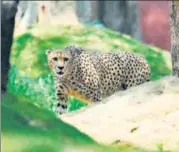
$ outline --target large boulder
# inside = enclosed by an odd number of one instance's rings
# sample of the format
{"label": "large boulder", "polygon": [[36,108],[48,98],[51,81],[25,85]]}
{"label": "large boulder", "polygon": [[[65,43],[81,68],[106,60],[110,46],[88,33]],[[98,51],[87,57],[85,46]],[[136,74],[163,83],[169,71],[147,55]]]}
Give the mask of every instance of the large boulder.
{"label": "large boulder", "polygon": [[179,79],[174,77],[166,77],[158,81],[149,82],[136,87],[131,88],[125,91],[118,92],[106,99],[102,103],[90,105],[86,108],[66,114],[59,116],[62,120],[74,126],[95,139],[96,141],[107,144],[126,142],[142,148],[154,151],[157,149],[170,150],[175,151],[179,151],[179,97]]}

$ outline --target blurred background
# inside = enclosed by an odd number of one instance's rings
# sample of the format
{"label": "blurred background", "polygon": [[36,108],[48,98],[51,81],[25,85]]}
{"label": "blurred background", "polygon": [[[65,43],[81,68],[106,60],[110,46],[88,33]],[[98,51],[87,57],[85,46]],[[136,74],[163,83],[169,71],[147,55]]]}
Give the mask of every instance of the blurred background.
{"label": "blurred background", "polygon": [[31,27],[34,23],[43,24],[50,23],[50,24],[73,25],[77,25],[81,24],[86,25],[92,25],[100,27],[105,27],[115,31],[129,35],[136,39],[148,44],[159,47],[167,51],[170,51],[170,20],[169,1],[107,1],[20,1],[16,18],[16,26],[20,31],[24,28]]}
{"label": "blurred background", "polygon": [[[1,61],[1,93],[5,96],[1,105],[3,113],[2,117],[3,151],[14,152],[41,151],[45,152],[54,151],[61,151],[67,145],[86,143],[96,145],[93,140],[67,124],[65,124],[60,120],[55,118],[56,113],[53,110],[54,104],[56,107],[56,101],[53,75],[47,64],[47,57],[45,53],[47,49],[63,49],[68,46],[74,44],[81,47],[93,49],[103,52],[121,51],[122,50],[137,53],[145,57],[150,66],[151,72],[151,81],[159,80],[161,77],[171,75],[171,71],[170,36],[170,16],[169,1],[18,1],[1,1],[2,10],[1,17],[1,39],[2,45],[1,52],[2,56]],[[87,105],[74,97],[69,96],[69,102],[68,111],[72,111]],[[133,151],[130,147],[126,152]],[[105,148],[107,152],[112,151]],[[16,14],[16,7],[18,10]]]}

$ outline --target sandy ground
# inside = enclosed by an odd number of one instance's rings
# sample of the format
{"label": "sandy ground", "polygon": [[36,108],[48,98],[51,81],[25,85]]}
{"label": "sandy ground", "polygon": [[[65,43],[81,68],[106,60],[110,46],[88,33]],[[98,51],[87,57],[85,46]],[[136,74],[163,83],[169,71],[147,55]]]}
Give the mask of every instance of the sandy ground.
{"label": "sandy ground", "polygon": [[179,151],[179,79],[172,77],[167,77],[159,81],[147,83],[130,89],[125,91],[121,91],[116,93],[103,101],[102,103],[90,105],[86,108],[60,116],[62,120],[74,126],[83,132],[87,134],[93,138],[97,141],[101,143],[109,144],[121,142],[126,142],[138,147],[153,151],[157,150],[159,147],[164,150]]}

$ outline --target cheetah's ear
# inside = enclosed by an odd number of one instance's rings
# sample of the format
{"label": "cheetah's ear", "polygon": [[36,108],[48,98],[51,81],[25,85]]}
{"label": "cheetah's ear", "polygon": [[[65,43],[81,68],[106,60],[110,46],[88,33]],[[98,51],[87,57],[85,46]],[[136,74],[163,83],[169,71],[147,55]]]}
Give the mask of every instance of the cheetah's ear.
{"label": "cheetah's ear", "polygon": [[77,47],[76,50],[76,54],[78,54],[78,55],[82,53],[83,51],[84,53],[84,49],[80,47]]}
{"label": "cheetah's ear", "polygon": [[48,49],[47,51],[46,49],[46,55],[49,55],[52,51]]}
{"label": "cheetah's ear", "polygon": [[84,50],[82,48],[75,45],[71,45],[69,46],[64,49],[65,51],[69,51],[73,56],[76,55],[80,55]]}

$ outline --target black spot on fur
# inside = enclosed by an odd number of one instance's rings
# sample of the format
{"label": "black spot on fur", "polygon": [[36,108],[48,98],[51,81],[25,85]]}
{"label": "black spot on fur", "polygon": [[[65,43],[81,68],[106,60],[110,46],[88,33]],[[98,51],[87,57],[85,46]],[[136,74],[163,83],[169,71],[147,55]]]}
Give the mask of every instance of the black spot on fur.
{"label": "black spot on fur", "polygon": [[65,88],[61,85],[58,86],[62,89]]}
{"label": "black spot on fur", "polygon": [[58,92],[57,94],[58,96],[62,95],[62,93]]}
{"label": "black spot on fur", "polygon": [[57,107],[60,107],[62,105],[59,103],[58,102]]}
{"label": "black spot on fur", "polygon": [[62,108],[65,109],[67,108],[67,105],[61,105]]}
{"label": "black spot on fur", "polygon": [[126,84],[127,85],[123,84],[122,83],[122,87],[125,91],[127,89],[128,85]]}

